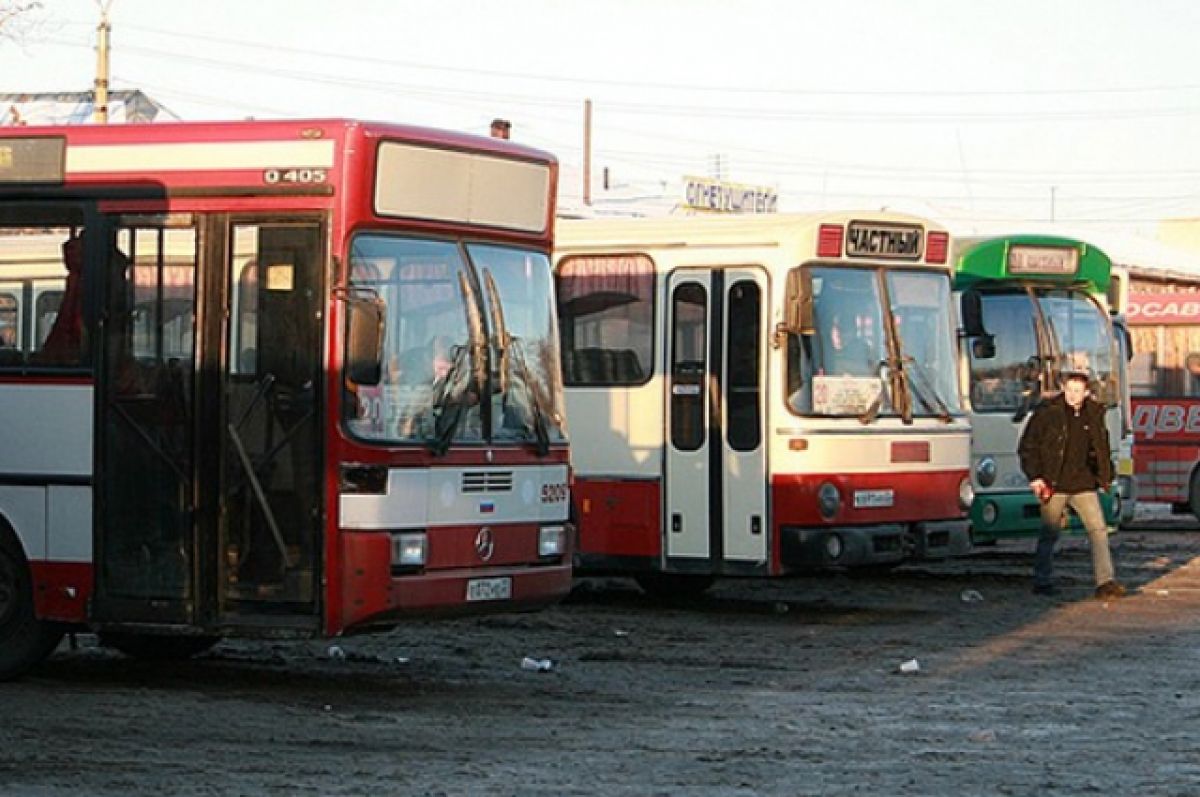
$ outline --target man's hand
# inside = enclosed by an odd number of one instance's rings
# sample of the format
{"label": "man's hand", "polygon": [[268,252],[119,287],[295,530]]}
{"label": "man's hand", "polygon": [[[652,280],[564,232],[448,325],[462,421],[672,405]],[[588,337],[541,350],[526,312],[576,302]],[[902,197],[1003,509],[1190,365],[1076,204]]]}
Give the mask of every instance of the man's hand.
{"label": "man's hand", "polygon": [[1049,499],[1053,493],[1052,489],[1047,484],[1044,480],[1039,478],[1030,481],[1029,485],[1035,496],[1040,501],[1045,501]]}

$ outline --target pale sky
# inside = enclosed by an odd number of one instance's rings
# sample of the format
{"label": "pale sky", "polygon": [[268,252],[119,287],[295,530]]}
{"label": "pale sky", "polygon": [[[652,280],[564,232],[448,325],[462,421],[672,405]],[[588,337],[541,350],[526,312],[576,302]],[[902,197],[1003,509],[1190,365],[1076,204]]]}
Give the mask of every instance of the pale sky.
{"label": "pale sky", "polygon": [[[1061,224],[1094,229],[1144,225],[1162,217],[1200,216],[1200,2],[1189,0],[511,0],[492,2],[369,0],[111,0],[113,89],[139,88],[184,119],[347,115],[485,133],[492,117],[511,119],[515,139],[550,151],[579,173],[584,99],[594,101],[593,172],[608,168],[612,183],[625,191],[654,193],[685,175],[713,175],[717,161],[726,180],[776,187],[782,210],[889,207],[932,215],[964,231],[989,223],[1045,221],[1052,212]],[[94,79],[98,0],[43,0],[41,31],[20,46],[0,41],[0,91],[86,91]]]}

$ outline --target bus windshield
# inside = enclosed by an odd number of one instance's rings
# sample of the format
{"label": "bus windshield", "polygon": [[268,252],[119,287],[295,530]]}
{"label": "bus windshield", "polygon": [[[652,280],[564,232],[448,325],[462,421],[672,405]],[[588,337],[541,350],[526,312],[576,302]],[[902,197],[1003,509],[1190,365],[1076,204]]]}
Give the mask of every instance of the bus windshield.
{"label": "bus windshield", "polygon": [[[541,253],[507,247],[476,244],[464,248],[453,242],[364,234],[355,238],[352,249],[350,288],[375,292],[386,307],[381,382],[375,386],[356,386],[357,402],[348,402],[345,411],[348,428],[362,439],[382,443],[482,442],[488,440],[544,444],[564,440],[561,389],[556,364],[558,353],[551,298],[551,278],[548,258]],[[492,401],[479,401],[487,389],[492,389]]]}
{"label": "bus windshield", "polygon": [[[876,268],[816,267],[810,269],[815,335],[790,335],[788,345],[789,406],[799,414],[872,416],[898,414],[900,406],[911,407],[914,415],[922,416],[956,414],[961,408],[955,387],[955,359],[949,312],[949,281],[943,274],[891,269],[881,283]],[[894,330],[899,361],[892,360],[888,341]],[[889,391],[900,388],[908,394],[897,402]],[[891,325],[884,323],[884,307],[889,308]],[[892,370],[904,376],[893,381],[887,377]]]}
{"label": "bus windshield", "polygon": [[[1084,292],[1066,289],[1052,289],[1032,293],[1022,289],[986,292],[981,295],[984,327],[994,340],[994,356],[982,357],[969,347],[972,406],[976,412],[1015,412],[1035,397],[1046,364],[1054,378],[1066,368],[1083,368],[1091,374],[1091,389],[1099,400],[1111,406],[1116,400],[1112,332],[1104,310]],[[1047,332],[1039,333],[1039,318],[1045,318]],[[1047,390],[1057,389],[1055,385],[1046,385]]]}
{"label": "bus windshield", "polygon": [[564,439],[558,336],[552,305],[553,283],[548,259],[544,254],[491,245],[474,244],[467,247],[470,259],[481,274],[491,330],[490,347],[493,388],[492,412],[493,438],[498,441],[533,441],[541,444]]}

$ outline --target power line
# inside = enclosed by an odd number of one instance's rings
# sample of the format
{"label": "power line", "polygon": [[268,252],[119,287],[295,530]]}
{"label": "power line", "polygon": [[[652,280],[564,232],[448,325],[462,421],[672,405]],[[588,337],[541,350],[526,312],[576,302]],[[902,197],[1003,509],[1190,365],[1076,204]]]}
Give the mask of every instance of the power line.
{"label": "power line", "polygon": [[[918,89],[890,90],[877,89],[851,90],[832,89],[774,88],[747,86],[675,83],[515,72],[491,68],[483,69],[441,65],[316,50],[308,48],[289,48],[272,42],[268,49],[302,55],[308,59],[314,56],[356,63],[391,66],[477,76],[495,76],[550,83],[604,85],[643,89],[684,90],[701,92],[818,97],[945,97],[949,98],[980,97],[1127,95],[1200,91],[1200,84],[1174,84],[1143,86],[1087,88],[926,90]],[[212,42],[261,50],[266,47],[265,43],[192,33],[188,34],[126,23],[123,28],[191,40]]]}

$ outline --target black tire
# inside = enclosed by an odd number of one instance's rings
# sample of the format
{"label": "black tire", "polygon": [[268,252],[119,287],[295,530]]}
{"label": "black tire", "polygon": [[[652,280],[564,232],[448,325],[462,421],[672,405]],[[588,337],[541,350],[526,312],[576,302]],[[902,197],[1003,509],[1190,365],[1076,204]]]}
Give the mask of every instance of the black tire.
{"label": "black tire", "polygon": [[210,649],[221,640],[221,636],[180,636],[145,634],[122,632],[102,632],[97,637],[101,645],[113,648],[132,658],[149,661],[175,661],[189,659]]}
{"label": "black tire", "polygon": [[45,659],[56,648],[64,633],[64,628],[58,624],[37,620],[34,611],[32,580],[29,567],[22,550],[15,540],[4,530],[0,528],[0,682],[19,676]]}
{"label": "black tire", "polygon": [[715,580],[715,576],[703,574],[656,573],[639,574],[634,576],[636,582],[647,595],[657,599],[673,602],[680,602],[700,597],[711,587]]}
{"label": "black tire", "polygon": [[1189,484],[1188,502],[1187,507],[1194,516],[1200,519],[1200,469],[1197,469],[1192,475]]}

